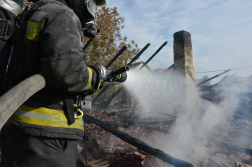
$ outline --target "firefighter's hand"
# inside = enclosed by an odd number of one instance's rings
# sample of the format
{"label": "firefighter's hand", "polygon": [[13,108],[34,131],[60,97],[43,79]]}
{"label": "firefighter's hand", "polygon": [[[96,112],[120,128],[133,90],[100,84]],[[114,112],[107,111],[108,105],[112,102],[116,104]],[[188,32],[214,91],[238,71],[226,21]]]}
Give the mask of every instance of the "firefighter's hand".
{"label": "firefighter's hand", "polygon": [[106,74],[107,72],[106,68],[99,63],[97,63],[93,66],[97,72],[98,80],[97,78],[98,85],[97,86],[97,90],[100,89],[102,89],[103,85],[104,78],[106,78]]}
{"label": "firefighter's hand", "polygon": [[107,69],[99,63],[97,63],[93,66],[96,68],[99,70],[100,70],[101,75],[103,79],[105,79],[107,74]]}

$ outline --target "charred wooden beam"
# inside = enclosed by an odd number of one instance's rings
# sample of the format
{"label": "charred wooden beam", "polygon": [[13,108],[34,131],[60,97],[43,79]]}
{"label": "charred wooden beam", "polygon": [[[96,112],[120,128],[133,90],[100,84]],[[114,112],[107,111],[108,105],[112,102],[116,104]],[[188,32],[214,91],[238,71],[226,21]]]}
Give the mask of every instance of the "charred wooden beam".
{"label": "charred wooden beam", "polygon": [[141,66],[139,70],[140,70],[146,66],[156,55],[161,51],[159,50],[163,50],[162,49],[168,42],[167,41],[163,43],[160,47],[148,60]]}
{"label": "charred wooden beam", "polygon": [[167,120],[155,120],[141,121],[135,121],[134,124],[137,125],[144,125],[149,124],[147,125],[154,124],[165,124],[166,125],[171,124],[176,120],[174,119],[169,119]]}
{"label": "charred wooden beam", "polygon": [[193,167],[193,165],[192,164],[187,162],[173,157],[169,155],[158,149],[156,149],[148,145],[142,141],[131,136],[124,132],[119,131],[116,129],[108,125],[102,121],[101,121],[86,114],[84,117],[84,120],[89,123],[93,123],[98,126],[111,133],[119,138],[143,151],[160,159],[167,163],[172,165],[176,167]]}
{"label": "charred wooden beam", "polygon": [[166,125],[170,125],[176,120],[174,119],[170,119],[168,120],[159,120],[143,121],[132,121],[128,120],[118,121],[107,121],[103,122],[115,128],[121,127],[128,128],[130,126],[146,127],[146,125],[152,125],[157,124]]}
{"label": "charred wooden beam", "polygon": [[114,128],[118,128],[120,127],[125,128],[129,128],[130,126],[134,126],[139,127],[143,129],[155,132],[165,133],[166,134],[170,132],[168,130],[164,130],[160,128],[157,128],[149,126],[145,124],[135,125],[137,124],[132,124],[131,122],[123,121],[122,122],[116,121],[112,122],[114,121],[105,121],[103,122]]}
{"label": "charred wooden beam", "polygon": [[114,128],[123,127],[124,128],[128,128],[130,124],[128,123],[130,122],[124,121],[120,121],[122,122],[116,121],[104,121],[104,123]]}
{"label": "charred wooden beam", "polygon": [[133,110],[131,109],[123,109],[119,110],[114,110],[106,111],[103,113],[107,116],[111,116],[115,115],[119,113],[122,113],[127,112]]}
{"label": "charred wooden beam", "polygon": [[142,54],[150,45],[150,43],[149,43],[135,56],[127,65],[129,66],[142,55]]}
{"label": "charred wooden beam", "polygon": [[230,69],[228,70],[227,70],[223,72],[208,79],[196,85],[197,86],[203,85],[202,84],[207,82],[211,80],[224,74],[232,70]]}
{"label": "charred wooden beam", "polygon": [[116,54],[114,58],[112,59],[111,60],[105,67],[107,70],[113,63],[114,61],[115,63],[116,59],[128,48],[125,46],[123,46],[120,51]]}

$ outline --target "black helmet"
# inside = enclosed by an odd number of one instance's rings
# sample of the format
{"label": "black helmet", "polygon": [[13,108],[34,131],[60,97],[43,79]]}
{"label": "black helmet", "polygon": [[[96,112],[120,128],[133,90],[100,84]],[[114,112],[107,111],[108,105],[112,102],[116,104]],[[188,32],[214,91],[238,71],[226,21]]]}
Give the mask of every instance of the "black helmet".
{"label": "black helmet", "polygon": [[69,7],[73,9],[76,14],[79,18],[81,22],[82,27],[84,32],[84,36],[91,38],[92,38],[96,35],[95,16],[96,8],[97,6],[101,7],[106,5],[106,0],[65,0],[65,1]]}

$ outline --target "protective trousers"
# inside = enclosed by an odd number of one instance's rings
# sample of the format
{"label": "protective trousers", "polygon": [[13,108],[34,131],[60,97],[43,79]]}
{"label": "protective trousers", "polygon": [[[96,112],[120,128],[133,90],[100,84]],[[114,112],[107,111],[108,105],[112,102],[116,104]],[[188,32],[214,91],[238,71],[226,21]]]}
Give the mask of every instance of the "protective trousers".
{"label": "protective trousers", "polygon": [[63,167],[72,167],[76,166],[76,162],[78,158],[78,153],[77,144],[76,140],[66,139],[60,138],[54,138],[33,136],[27,135],[4,126],[1,131],[1,136],[5,136],[1,138],[1,161],[0,166],[3,167]]}

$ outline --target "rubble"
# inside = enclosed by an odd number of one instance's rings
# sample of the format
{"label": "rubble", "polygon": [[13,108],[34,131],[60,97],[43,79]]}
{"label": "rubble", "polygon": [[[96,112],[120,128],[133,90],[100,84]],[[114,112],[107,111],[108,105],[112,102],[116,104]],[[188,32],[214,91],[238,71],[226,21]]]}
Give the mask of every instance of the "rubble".
{"label": "rubble", "polygon": [[[93,124],[87,124],[87,130],[90,138],[94,139],[91,141],[97,141],[96,143],[100,147],[94,146],[92,147],[100,149],[97,155],[89,153],[89,162],[94,165],[104,162],[105,166],[109,167],[124,166],[139,166],[144,167],[155,166],[170,167],[172,166],[158,159],[153,156],[142,151],[122,140],[117,138],[101,128]],[[207,162],[202,162],[202,166],[215,167],[233,167],[239,165],[237,161],[241,162],[241,165],[252,165],[252,146],[249,141],[250,141],[252,134],[251,127],[252,129],[252,122],[240,119],[230,119],[227,124],[228,131],[221,129],[217,130],[213,138],[212,144],[218,146],[219,149],[210,157],[209,157]],[[169,133],[171,126],[171,124],[164,123],[163,125],[159,122],[152,118],[141,118],[133,121],[141,123],[139,124],[133,124],[127,127],[122,126],[120,127],[117,126],[117,130],[124,132],[136,137],[140,140],[152,139],[156,141],[158,134]],[[124,121],[129,119],[132,112],[130,109],[124,109],[121,111],[117,108],[114,109],[110,108],[105,111],[111,111],[116,113],[109,117],[104,110],[98,109],[88,113],[86,113],[102,121],[122,123]],[[83,145],[81,152],[85,152],[84,145]],[[146,124],[147,121],[153,122],[153,124]],[[83,154],[81,154],[83,165],[84,163]],[[145,122],[145,127],[141,127]],[[156,131],[157,128],[161,131]],[[94,161],[99,159],[101,161]]]}
{"label": "rubble", "polygon": [[164,161],[177,167],[193,167],[193,165],[187,162],[173,157],[168,154],[164,153],[163,151],[152,147],[146,144],[142,141],[129,135],[126,133],[119,131],[115,129],[103,122],[98,119],[95,118],[88,115],[85,115],[84,119],[90,123],[94,123],[99,126],[111,133],[117,137],[140,149],[145,152],[158,158]]}

